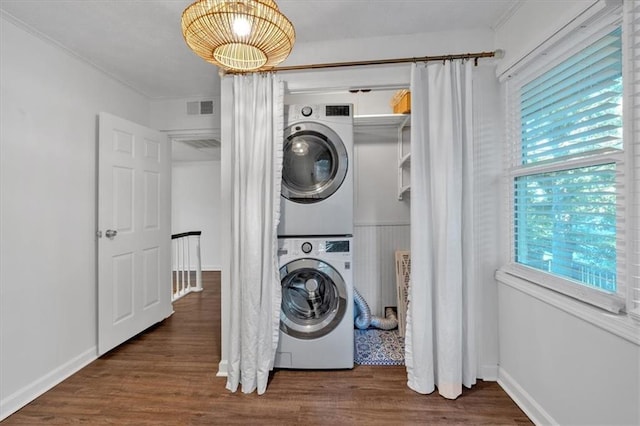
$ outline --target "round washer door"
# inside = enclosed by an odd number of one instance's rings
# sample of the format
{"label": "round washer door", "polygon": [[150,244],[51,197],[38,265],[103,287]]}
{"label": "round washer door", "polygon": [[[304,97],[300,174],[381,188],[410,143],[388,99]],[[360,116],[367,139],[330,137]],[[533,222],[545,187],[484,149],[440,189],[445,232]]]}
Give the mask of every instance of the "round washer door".
{"label": "round washer door", "polygon": [[348,156],[344,143],[332,129],[320,123],[310,122],[301,122],[288,127],[284,133],[282,184],[281,195],[288,199],[300,203],[313,203],[321,201],[329,197],[338,190],[345,178],[348,167]]}
{"label": "round washer door", "polygon": [[330,265],[318,259],[305,258],[295,260],[281,267],[280,272],[282,295],[280,322],[280,329],[285,333],[291,336],[302,339],[315,339],[323,336],[335,329],[345,315],[347,305],[347,292],[346,285],[341,275]]}

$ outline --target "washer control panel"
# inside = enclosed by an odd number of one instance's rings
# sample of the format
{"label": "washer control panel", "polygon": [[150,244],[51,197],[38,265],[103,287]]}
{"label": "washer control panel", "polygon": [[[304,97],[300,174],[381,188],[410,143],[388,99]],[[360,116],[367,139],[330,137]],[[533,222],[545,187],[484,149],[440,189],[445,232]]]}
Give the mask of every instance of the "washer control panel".
{"label": "washer control panel", "polygon": [[347,253],[345,254],[351,253],[351,244],[350,240],[335,240],[330,240],[300,241],[295,245],[296,249],[294,254],[298,254],[301,252],[308,255],[318,255],[326,253],[333,253],[338,254]]}
{"label": "washer control panel", "polygon": [[342,257],[351,255],[352,246],[352,238],[339,238],[317,239],[308,239],[310,240],[300,239],[279,239],[278,256],[286,255],[314,257],[330,255]]}
{"label": "washer control panel", "polygon": [[332,240],[325,242],[325,251],[328,253],[350,253],[350,240]]}

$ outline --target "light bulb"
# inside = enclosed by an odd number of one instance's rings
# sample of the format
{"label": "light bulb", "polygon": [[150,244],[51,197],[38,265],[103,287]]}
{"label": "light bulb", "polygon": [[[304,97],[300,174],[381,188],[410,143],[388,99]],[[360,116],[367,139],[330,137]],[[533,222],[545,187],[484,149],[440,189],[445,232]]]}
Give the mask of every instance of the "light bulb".
{"label": "light bulb", "polygon": [[251,32],[251,23],[246,17],[242,16],[238,16],[234,18],[232,26],[234,34],[240,37],[248,36]]}

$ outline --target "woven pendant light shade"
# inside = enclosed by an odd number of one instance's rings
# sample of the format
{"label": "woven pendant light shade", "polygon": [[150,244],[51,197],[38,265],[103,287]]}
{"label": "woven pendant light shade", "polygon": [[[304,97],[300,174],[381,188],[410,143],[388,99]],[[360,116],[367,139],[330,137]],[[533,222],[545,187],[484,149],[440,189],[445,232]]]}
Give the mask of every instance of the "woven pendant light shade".
{"label": "woven pendant light shade", "polygon": [[295,31],[291,22],[281,13],[273,0],[199,0],[187,7],[182,15],[182,33],[187,44],[199,57],[228,71],[243,72],[266,70],[274,67],[287,58],[293,47],[295,39]]}

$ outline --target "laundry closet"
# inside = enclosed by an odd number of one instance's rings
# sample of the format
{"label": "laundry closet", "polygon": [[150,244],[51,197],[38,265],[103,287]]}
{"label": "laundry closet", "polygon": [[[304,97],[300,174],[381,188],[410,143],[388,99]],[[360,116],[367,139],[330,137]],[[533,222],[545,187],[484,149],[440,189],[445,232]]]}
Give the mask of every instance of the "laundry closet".
{"label": "laundry closet", "polygon": [[[398,90],[410,88],[411,66],[359,67],[355,69],[277,73],[285,84],[283,105],[304,105],[353,104],[353,245],[352,278],[353,286],[367,302],[373,315],[383,316],[386,307],[397,306],[396,269],[395,253],[399,250],[408,251],[411,246],[410,208],[412,203],[410,184],[411,159],[409,146],[413,117],[409,114],[393,114],[391,101]],[[498,182],[500,155],[494,148],[498,127],[488,124],[496,121],[498,103],[494,68],[478,66],[474,71],[474,91],[479,95],[474,98],[474,126],[477,154],[482,160],[474,172],[474,184],[477,188],[476,222],[482,234],[495,235],[497,216],[492,211],[497,194],[495,189]],[[478,275],[482,281],[479,291],[486,303],[479,326],[488,343],[481,349],[483,362],[493,366],[497,356],[495,326],[495,293],[493,277],[496,265],[493,259],[498,248],[495,244],[489,246],[483,243],[491,238],[482,238],[478,253]],[[230,343],[228,296],[224,295],[231,288],[228,275],[222,274],[222,357],[219,368],[222,375],[227,371],[227,356]],[[232,79],[222,80],[221,111],[231,110],[233,106]],[[225,153],[223,149],[222,158],[222,205],[228,202],[228,194],[230,170],[226,170]],[[223,115],[221,124],[224,148],[224,136],[230,132],[231,122]],[[438,46],[449,51],[457,51],[456,47]],[[230,217],[223,216],[222,223],[230,223]],[[428,43],[420,50],[430,48]],[[222,241],[223,247],[231,241]],[[229,261],[223,259],[223,266]]]}

